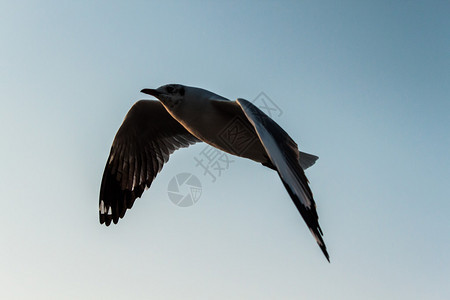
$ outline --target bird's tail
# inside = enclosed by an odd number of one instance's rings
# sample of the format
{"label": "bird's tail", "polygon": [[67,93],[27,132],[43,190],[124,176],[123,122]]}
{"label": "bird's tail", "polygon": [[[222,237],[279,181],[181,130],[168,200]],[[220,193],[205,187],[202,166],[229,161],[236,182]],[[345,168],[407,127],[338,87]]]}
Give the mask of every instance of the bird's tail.
{"label": "bird's tail", "polygon": [[299,151],[299,163],[303,170],[305,170],[311,166],[315,164],[316,160],[320,157],[314,155]]}

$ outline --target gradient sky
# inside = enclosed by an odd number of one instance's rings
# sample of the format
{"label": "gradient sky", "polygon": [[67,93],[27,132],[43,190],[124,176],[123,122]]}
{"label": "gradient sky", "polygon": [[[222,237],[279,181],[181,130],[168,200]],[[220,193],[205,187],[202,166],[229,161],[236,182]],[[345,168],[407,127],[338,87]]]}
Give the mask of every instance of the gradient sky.
{"label": "gradient sky", "polygon": [[[0,1],[0,96],[3,104],[0,113],[1,146],[0,195],[1,202],[0,299],[423,299],[450,299],[450,199],[448,191],[450,175],[450,3],[446,1],[268,1],[214,3],[194,2],[109,1]],[[102,172],[115,134],[131,104],[146,96],[138,92],[144,87],[155,88],[168,82],[203,87],[231,99],[239,97],[251,100],[264,91],[284,112],[274,119],[298,142],[300,149],[320,156],[315,166],[307,170],[332,263],[327,263],[274,171],[238,157],[214,184],[194,163],[204,144],[177,151],[150,188],[118,224],[107,228],[98,224],[98,195]],[[168,199],[167,186],[172,177],[186,171],[199,177],[203,190],[199,202],[188,208],[177,207]]]}

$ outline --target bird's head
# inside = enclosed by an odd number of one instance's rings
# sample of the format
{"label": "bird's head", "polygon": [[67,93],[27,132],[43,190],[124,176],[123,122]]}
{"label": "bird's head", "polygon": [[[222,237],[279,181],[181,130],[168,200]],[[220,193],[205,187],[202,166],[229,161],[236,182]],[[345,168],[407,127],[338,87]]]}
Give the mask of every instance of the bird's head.
{"label": "bird's head", "polygon": [[141,92],[147,94],[151,95],[155,97],[162,102],[162,103],[167,109],[172,110],[178,107],[185,97],[185,86],[178,84],[168,84],[160,87],[156,89],[142,89]]}

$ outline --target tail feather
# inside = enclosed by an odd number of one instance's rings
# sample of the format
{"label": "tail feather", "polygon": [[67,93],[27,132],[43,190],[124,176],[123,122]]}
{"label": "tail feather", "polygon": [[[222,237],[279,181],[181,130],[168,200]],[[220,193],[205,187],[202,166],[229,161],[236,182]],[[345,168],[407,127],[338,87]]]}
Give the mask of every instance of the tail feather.
{"label": "tail feather", "polygon": [[315,164],[315,163],[319,157],[314,155],[299,151],[299,162],[304,171],[305,170]]}

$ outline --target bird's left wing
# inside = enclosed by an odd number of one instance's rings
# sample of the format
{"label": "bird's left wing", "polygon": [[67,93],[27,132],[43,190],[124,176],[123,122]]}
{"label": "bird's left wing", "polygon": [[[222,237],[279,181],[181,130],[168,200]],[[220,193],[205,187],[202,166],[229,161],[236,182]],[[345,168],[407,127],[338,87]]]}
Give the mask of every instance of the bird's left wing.
{"label": "bird's left wing", "polygon": [[150,187],[153,180],[168,160],[171,153],[180,148],[185,147],[200,141],[190,133],[170,115],[159,101],[139,100],[128,112],[114,139],[104,172],[100,189],[99,210],[100,223],[108,225],[112,222],[117,223],[119,219],[123,217],[127,209],[131,208],[136,198],[140,197],[146,188]]}
{"label": "bird's left wing", "polygon": [[[257,107],[247,100],[239,99],[235,102],[237,102],[248,119],[255,129],[269,157],[272,164],[277,171],[283,183],[295,205],[311,231],[327,260],[329,259],[325,244],[322,238],[323,234],[319,225],[315,202],[306,177],[302,167],[299,162],[299,158],[300,154],[297,145],[292,139],[280,126]],[[311,155],[311,160],[313,164],[317,157]]]}

